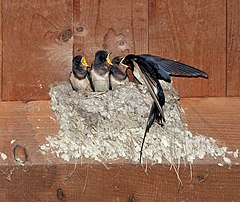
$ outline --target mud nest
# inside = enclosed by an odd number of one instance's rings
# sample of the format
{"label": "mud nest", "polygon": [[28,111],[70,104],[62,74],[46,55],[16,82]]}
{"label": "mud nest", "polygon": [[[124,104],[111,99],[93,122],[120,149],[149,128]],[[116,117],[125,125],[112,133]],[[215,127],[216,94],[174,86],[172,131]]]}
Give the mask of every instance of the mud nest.
{"label": "mud nest", "polygon": [[[60,83],[51,86],[50,93],[52,108],[55,113],[60,124],[60,130],[57,136],[50,136],[46,137],[47,143],[41,146],[41,150],[46,152],[50,151],[56,156],[68,161],[72,158],[78,158],[82,157],[94,159],[101,162],[106,162],[110,160],[125,159],[134,162],[139,162],[139,153],[152,101],[150,94],[145,86],[132,84],[121,86],[117,86],[115,90],[104,93],[84,92],[74,92],[69,83]],[[151,127],[150,131],[147,135],[142,154],[143,159],[160,164],[164,159],[171,163],[178,162],[193,163],[195,159],[202,159],[206,156],[215,157],[221,156],[225,162],[231,163],[230,159],[225,156],[227,148],[218,146],[213,138],[206,137],[202,135],[192,135],[182,120],[183,115],[183,111],[179,104],[179,96],[172,86],[173,85],[162,82],[163,87],[166,99],[166,103],[163,109],[165,115],[166,121],[163,127],[156,123]]]}

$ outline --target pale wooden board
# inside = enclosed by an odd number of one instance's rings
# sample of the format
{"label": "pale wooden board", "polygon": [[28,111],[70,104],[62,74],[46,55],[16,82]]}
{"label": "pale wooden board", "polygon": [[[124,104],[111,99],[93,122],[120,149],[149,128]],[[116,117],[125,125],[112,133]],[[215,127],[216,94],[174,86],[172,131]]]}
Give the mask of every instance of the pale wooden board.
{"label": "pale wooden board", "polygon": [[54,82],[67,80],[71,68],[72,50],[72,0],[66,0],[40,1],[36,0],[30,1],[24,0],[20,1],[10,0],[3,0],[3,93],[3,100],[37,100],[48,99],[49,85]]}
{"label": "pale wooden board", "polygon": [[240,1],[238,0],[234,0],[230,1],[227,1],[227,96],[240,96],[240,70],[239,66],[240,56],[240,18],[239,20],[240,12]]}
{"label": "pale wooden board", "polygon": [[185,79],[179,78],[175,79],[174,85],[182,97],[216,96],[224,96],[226,87],[226,0],[203,0],[189,1],[185,0],[181,1],[175,0],[165,0],[161,1],[155,0],[150,0],[149,9],[149,53],[154,54],[191,65],[205,71],[209,74],[209,79]]}
{"label": "pale wooden board", "polygon": [[240,130],[240,113],[239,115],[240,107],[240,98],[235,98],[223,97],[221,98],[206,98],[202,99],[196,98],[187,99],[187,98],[180,100],[181,104],[185,110],[187,122],[190,130],[194,133],[198,133],[213,137],[215,138],[220,145],[225,145],[231,149],[235,149],[240,148],[239,132]]}
{"label": "pale wooden board", "polygon": [[[59,129],[59,125],[54,113],[51,109],[50,101],[36,101],[27,103],[19,102],[0,102],[0,152],[4,152],[9,158],[5,161],[0,160],[1,163],[9,165],[15,165],[15,162],[13,158],[13,150],[16,145],[20,145],[25,147],[29,156],[29,161],[26,163],[31,165],[38,164],[47,164],[50,162],[57,164],[65,162],[59,158],[55,158],[51,153],[44,155],[40,154],[39,146],[48,142],[44,139],[50,135],[57,135]],[[190,130],[194,134],[198,133],[215,138],[220,145],[225,145],[231,149],[235,150],[235,149],[240,148],[240,142],[238,136],[240,129],[240,117],[239,113],[240,107],[240,98],[193,98],[189,99],[186,98],[181,100],[181,104],[185,111],[186,119]],[[208,163],[207,160],[198,163]],[[11,140],[16,140],[12,145]]]}
{"label": "pale wooden board", "polygon": [[142,0],[138,1],[130,0],[124,0],[120,2],[117,0],[105,1],[89,0],[74,0],[74,49],[75,55],[78,54],[86,55],[90,64],[94,59],[94,55],[97,50],[101,50],[103,49],[112,52],[112,57],[119,55],[124,55],[130,53],[135,53],[148,52],[148,0]]}
{"label": "pale wooden board", "polygon": [[[0,161],[3,164],[11,165],[16,163],[13,156],[13,151],[15,146],[18,145],[22,146],[26,149],[29,159],[30,160],[25,163],[34,165],[35,164],[49,163],[49,161],[54,156],[50,155],[46,157],[40,153],[39,146],[45,142],[45,138],[50,135],[57,135],[59,130],[59,126],[55,116],[51,108],[49,101],[37,101],[28,103],[18,102],[20,101],[12,102],[1,102],[0,105],[0,143],[0,152],[5,153],[8,157],[6,161],[2,161],[2,158]],[[15,140],[13,144],[10,143]]]}

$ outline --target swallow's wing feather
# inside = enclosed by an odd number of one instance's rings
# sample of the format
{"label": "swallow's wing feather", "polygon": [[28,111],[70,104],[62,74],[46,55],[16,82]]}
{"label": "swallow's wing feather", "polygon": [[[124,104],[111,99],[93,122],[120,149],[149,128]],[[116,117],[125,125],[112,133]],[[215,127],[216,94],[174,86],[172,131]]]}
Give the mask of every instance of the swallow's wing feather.
{"label": "swallow's wing feather", "polygon": [[163,59],[160,63],[160,64],[164,70],[168,72],[171,76],[175,76],[192,77],[203,77],[208,78],[208,74],[203,71],[200,70],[191,66],[175,61],[167,59]]}
{"label": "swallow's wing feather", "polygon": [[143,61],[148,64],[154,67],[155,71],[154,73],[156,74],[158,80],[159,79],[160,79],[170,83],[171,81],[170,75],[169,72],[168,72],[163,68],[162,68],[160,63],[155,58],[150,55],[146,54],[144,54],[136,56],[142,60],[140,61]]}
{"label": "swallow's wing feather", "polygon": [[147,72],[148,71],[144,71],[144,67],[142,66],[141,65],[142,69],[139,67],[138,63],[133,60],[132,61],[134,65],[134,69],[136,69],[139,73],[146,85],[149,90],[152,97],[157,106],[158,109],[164,121],[165,121],[164,114],[161,106],[158,100],[156,93],[154,91],[155,86],[156,88],[156,83]]}
{"label": "swallow's wing feather", "polygon": [[158,57],[160,56],[155,56],[147,54],[142,54],[141,57],[146,58],[146,60],[156,63],[155,67],[157,67],[158,71],[162,71],[160,70],[162,69],[167,72],[170,76],[185,77],[201,77],[208,78],[208,74],[207,73],[196,68],[176,61],[164,58]]}

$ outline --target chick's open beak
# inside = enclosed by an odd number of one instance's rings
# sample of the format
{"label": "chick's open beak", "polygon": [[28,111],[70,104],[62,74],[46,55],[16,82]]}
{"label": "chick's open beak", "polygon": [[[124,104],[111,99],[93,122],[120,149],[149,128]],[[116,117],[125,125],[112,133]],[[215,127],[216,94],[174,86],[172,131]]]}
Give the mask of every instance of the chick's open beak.
{"label": "chick's open beak", "polygon": [[112,61],[111,61],[110,57],[111,51],[109,54],[108,52],[107,59],[108,64],[113,65]]}
{"label": "chick's open beak", "polygon": [[81,62],[83,65],[87,67],[88,65],[85,57],[82,57]]}

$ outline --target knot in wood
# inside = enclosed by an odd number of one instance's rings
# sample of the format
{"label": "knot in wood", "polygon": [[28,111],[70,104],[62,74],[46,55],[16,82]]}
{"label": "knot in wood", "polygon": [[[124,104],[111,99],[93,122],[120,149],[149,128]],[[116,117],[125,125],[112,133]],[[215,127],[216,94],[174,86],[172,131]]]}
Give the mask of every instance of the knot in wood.
{"label": "knot in wood", "polygon": [[79,32],[83,32],[84,30],[85,29],[81,26],[80,26],[75,29]]}
{"label": "knot in wood", "polygon": [[60,34],[59,39],[64,42],[68,41],[73,35],[73,34],[71,29],[68,29],[64,31]]}

